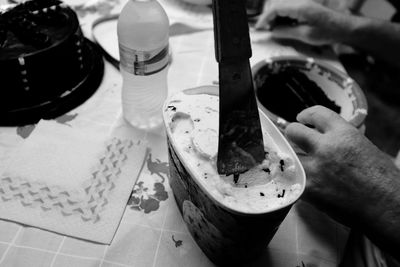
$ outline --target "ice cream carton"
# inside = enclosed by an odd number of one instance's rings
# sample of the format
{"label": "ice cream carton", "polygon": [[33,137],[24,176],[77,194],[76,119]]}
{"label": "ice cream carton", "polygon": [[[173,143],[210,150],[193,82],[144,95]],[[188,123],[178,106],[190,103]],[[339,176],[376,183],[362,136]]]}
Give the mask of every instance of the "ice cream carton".
{"label": "ice cream carton", "polygon": [[[206,255],[216,264],[234,266],[241,263],[253,260],[265,250],[287,214],[293,205],[303,193],[305,185],[305,173],[295,153],[282,134],[266,115],[260,112],[260,118],[263,130],[264,142],[269,147],[266,151],[266,160],[263,165],[248,174],[243,174],[243,178],[219,176],[215,168],[218,134],[215,130],[218,120],[218,108],[211,105],[218,94],[218,86],[204,86],[191,89],[184,90],[179,97],[171,96],[164,105],[164,120],[167,133],[169,156],[170,176],[169,181],[178,207],[191,235]],[[198,95],[202,97],[194,100],[190,97]],[[204,113],[199,112],[204,108]]]}

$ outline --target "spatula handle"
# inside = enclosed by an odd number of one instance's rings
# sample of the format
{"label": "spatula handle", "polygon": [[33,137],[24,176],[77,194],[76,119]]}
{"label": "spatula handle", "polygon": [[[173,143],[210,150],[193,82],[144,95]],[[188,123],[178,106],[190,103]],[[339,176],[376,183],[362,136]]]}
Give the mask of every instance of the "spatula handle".
{"label": "spatula handle", "polygon": [[245,0],[213,0],[213,7],[215,51],[216,60],[219,62],[229,62],[246,59],[250,58],[252,54],[250,42],[249,29],[245,5]]}

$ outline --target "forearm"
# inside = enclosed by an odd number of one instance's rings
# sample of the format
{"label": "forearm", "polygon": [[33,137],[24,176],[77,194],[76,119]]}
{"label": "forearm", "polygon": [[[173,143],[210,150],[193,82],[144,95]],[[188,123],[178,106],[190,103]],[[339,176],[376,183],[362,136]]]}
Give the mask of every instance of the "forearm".
{"label": "forearm", "polygon": [[350,16],[344,23],[347,24],[346,29],[339,37],[339,41],[346,44],[364,51],[378,59],[383,60],[395,66],[400,67],[400,24],[396,23],[363,17],[355,16]]}
{"label": "forearm", "polygon": [[372,172],[375,181],[379,181],[379,183],[370,188],[373,193],[371,198],[366,198],[368,199],[364,209],[360,211],[358,223],[367,236],[377,245],[385,251],[389,253],[398,260],[400,260],[400,256],[398,253],[400,246],[400,171],[393,165],[389,164],[390,160],[387,164],[383,164],[381,168],[377,168]]}

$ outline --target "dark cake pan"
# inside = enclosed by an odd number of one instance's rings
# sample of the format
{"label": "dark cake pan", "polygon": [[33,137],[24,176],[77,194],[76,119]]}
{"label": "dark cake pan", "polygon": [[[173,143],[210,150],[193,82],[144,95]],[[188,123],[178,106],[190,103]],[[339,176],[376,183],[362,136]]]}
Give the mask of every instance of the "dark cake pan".
{"label": "dark cake pan", "polygon": [[[104,72],[104,63],[101,53],[96,45],[87,39],[85,39],[83,45],[84,61],[83,63],[85,67],[81,71],[79,80],[77,83],[68,85],[68,89],[65,89],[65,84],[58,85],[64,90],[59,90],[55,87],[51,99],[45,99],[32,102],[21,101],[18,107],[10,108],[0,108],[0,125],[5,126],[15,126],[33,124],[42,119],[52,119],[62,115],[85,102],[97,89],[101,83]],[[2,90],[12,90],[12,88],[2,88]],[[65,75],[70,75],[70,73],[65,73]]]}

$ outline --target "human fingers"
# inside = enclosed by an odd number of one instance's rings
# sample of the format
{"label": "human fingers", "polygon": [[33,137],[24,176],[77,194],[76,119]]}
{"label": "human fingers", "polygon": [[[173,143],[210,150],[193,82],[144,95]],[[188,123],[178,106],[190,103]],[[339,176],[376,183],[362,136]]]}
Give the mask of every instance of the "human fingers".
{"label": "human fingers", "polygon": [[285,17],[290,18],[294,20],[298,19],[298,13],[290,1],[284,0],[277,0],[273,1],[268,1],[265,5],[262,13],[259,17],[255,25],[255,29],[263,29],[261,28],[269,29],[273,26],[274,22],[277,17]]}
{"label": "human fingers", "polygon": [[308,44],[317,46],[324,45],[332,43],[332,40],[330,40],[330,37],[325,36],[326,32],[324,29],[318,28],[320,26],[313,26],[299,22],[298,21],[289,25],[281,26],[277,25],[277,26],[271,28],[271,37],[278,39],[294,39]]}
{"label": "human fingers", "polygon": [[255,25],[255,29],[259,30],[261,29],[265,29],[269,30],[270,28],[270,22],[274,20],[277,15],[276,10],[277,9],[270,7],[272,6],[271,1],[268,1],[264,6],[263,12],[260,15]]}
{"label": "human fingers", "polygon": [[317,105],[306,109],[301,112],[297,115],[297,120],[302,123],[314,126],[316,129],[322,133],[341,127],[348,124],[340,115],[333,111],[325,107]]}
{"label": "human fingers", "polygon": [[303,25],[283,26],[278,25],[274,27],[273,27],[271,36],[274,38],[281,39],[293,39],[305,42],[307,42],[307,28],[309,28],[309,26]]}
{"label": "human fingers", "polygon": [[305,152],[310,153],[316,150],[318,144],[317,143],[320,137],[318,132],[300,123],[295,122],[288,125],[285,130],[285,134],[287,138]]}

